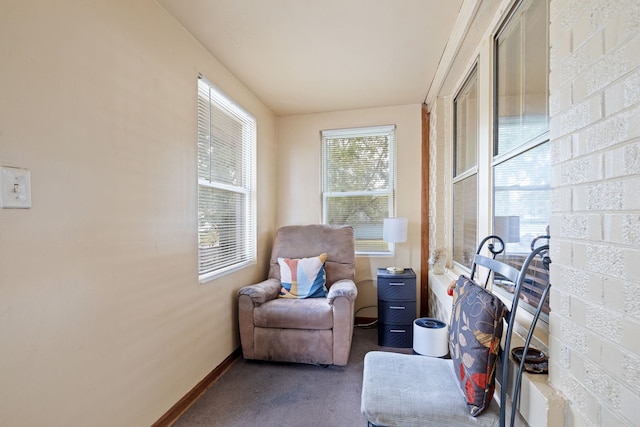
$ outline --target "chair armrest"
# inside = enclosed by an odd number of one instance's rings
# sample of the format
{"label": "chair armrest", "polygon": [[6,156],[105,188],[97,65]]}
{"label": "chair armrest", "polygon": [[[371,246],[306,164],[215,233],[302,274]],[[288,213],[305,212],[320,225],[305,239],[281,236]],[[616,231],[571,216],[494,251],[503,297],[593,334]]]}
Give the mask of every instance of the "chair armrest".
{"label": "chair armrest", "polygon": [[332,305],[334,300],[339,297],[344,297],[348,299],[352,303],[354,302],[357,296],[357,288],[353,280],[346,279],[342,279],[333,283],[329,289],[327,297],[329,305]]}
{"label": "chair armrest", "polygon": [[262,304],[277,297],[281,288],[281,282],[277,279],[268,279],[259,283],[242,287],[238,292],[238,295],[245,295],[250,297],[255,307],[256,306]]}

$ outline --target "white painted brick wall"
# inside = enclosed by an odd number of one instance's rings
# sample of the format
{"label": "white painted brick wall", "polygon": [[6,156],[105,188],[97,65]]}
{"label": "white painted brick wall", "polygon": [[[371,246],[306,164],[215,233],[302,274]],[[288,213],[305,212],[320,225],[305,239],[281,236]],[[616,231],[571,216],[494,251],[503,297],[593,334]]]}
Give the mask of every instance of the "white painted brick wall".
{"label": "white painted brick wall", "polygon": [[439,247],[446,247],[446,226],[447,216],[445,210],[446,205],[442,202],[444,199],[447,179],[450,168],[449,163],[449,157],[446,151],[446,133],[441,130],[447,129],[450,118],[444,98],[438,98],[435,103],[430,112],[430,143],[429,150],[430,154],[429,175],[430,194],[429,217],[429,225],[430,251]]}
{"label": "white painted brick wall", "polygon": [[569,401],[567,424],[579,426],[639,425],[640,412],[640,0],[551,0],[550,57],[550,101],[552,152],[552,215],[551,226],[553,259],[550,331],[550,381]]}

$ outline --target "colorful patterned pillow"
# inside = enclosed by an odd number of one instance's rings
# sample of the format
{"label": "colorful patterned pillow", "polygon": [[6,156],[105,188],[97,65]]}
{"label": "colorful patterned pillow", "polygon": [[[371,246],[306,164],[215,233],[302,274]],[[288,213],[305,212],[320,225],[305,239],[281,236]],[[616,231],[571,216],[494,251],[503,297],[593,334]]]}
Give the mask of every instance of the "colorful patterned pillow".
{"label": "colorful patterned pillow", "polygon": [[278,258],[278,262],[280,266],[281,282],[282,286],[279,297],[284,298],[307,298],[326,297],[327,293],[326,282],[326,277],[324,265],[327,257],[326,252],[316,257],[296,259],[282,258]]}
{"label": "colorful patterned pillow", "polygon": [[454,368],[457,375],[471,415],[478,416],[489,406],[493,396],[495,384],[495,375],[503,328],[503,319],[506,313],[506,308],[499,298],[467,278],[461,275],[458,280],[454,291],[449,346]]}

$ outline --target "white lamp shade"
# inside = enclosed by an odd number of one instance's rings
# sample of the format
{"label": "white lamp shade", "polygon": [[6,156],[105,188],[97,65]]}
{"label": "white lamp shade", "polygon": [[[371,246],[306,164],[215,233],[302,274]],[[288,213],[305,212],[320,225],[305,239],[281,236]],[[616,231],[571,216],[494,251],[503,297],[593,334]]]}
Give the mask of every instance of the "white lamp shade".
{"label": "white lamp shade", "polygon": [[408,218],[385,218],[383,224],[383,240],[387,242],[393,243],[397,243],[406,242],[407,240]]}

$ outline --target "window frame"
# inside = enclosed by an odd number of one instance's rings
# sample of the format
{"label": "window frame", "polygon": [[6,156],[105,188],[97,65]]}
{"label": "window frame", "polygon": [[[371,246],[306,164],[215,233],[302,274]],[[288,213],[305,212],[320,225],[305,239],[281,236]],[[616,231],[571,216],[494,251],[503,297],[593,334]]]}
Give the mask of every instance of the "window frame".
{"label": "window frame", "polygon": [[[477,240],[494,232],[495,203],[494,198],[494,166],[500,164],[510,157],[524,153],[549,141],[549,131],[543,132],[521,146],[497,156],[494,154],[496,134],[498,127],[496,97],[497,91],[496,72],[497,65],[496,58],[497,54],[496,37],[508,24],[510,20],[522,5],[529,4],[529,0],[515,0],[510,2],[504,13],[494,19],[491,29],[485,33],[486,43],[480,43],[473,54],[476,57],[469,62],[465,72],[460,76],[450,95],[445,98],[445,121],[450,117],[446,124],[447,156],[448,161],[447,168],[449,179],[454,180],[456,155],[455,150],[455,134],[456,130],[454,101],[473,69],[477,68],[478,78],[479,117],[478,160],[477,168],[478,184],[477,195],[478,213]],[[454,276],[469,273],[469,268],[453,259],[454,190],[452,183],[447,181],[445,201],[447,217],[446,234],[450,274]],[[495,293],[506,301],[511,301],[511,296],[501,289]],[[549,0],[542,0],[546,2],[547,23],[549,19]],[[549,93],[547,85],[546,101],[548,114]],[[522,309],[521,316],[531,315]],[[544,326],[548,320],[546,316],[542,316]],[[461,174],[458,178],[462,179],[468,175]],[[548,39],[544,42],[548,46]],[[549,57],[547,48],[547,62]]]}
{"label": "window frame", "polygon": [[[475,61],[470,70],[465,76],[456,93],[452,100],[452,122],[453,134],[452,155],[453,159],[451,192],[452,196],[451,208],[452,260],[454,264],[458,265],[464,269],[469,269],[470,266],[465,265],[466,259],[464,243],[465,234],[464,229],[464,221],[462,230],[463,240],[462,254],[465,259],[462,263],[460,259],[456,259],[457,250],[456,249],[456,192],[455,188],[457,184],[463,184],[475,178],[475,191],[476,195],[475,206],[475,228],[474,245],[477,241],[479,214],[480,214],[478,205],[479,195],[479,152],[480,146],[479,141],[480,103],[478,74],[479,76],[478,61]],[[464,96],[467,100],[468,90],[475,84],[475,151],[475,159],[465,170],[458,170],[458,150],[460,149],[458,127],[460,120],[457,107],[459,99]],[[468,153],[468,148],[465,144],[464,148]],[[465,119],[465,124],[470,123]],[[475,246],[471,252],[475,252]],[[465,143],[470,141],[464,139]]]}
{"label": "window frame", "polygon": [[[198,268],[199,283],[204,283],[257,262],[256,164],[257,144],[257,121],[253,116],[211,82],[199,74],[197,87],[198,109],[197,120],[198,126],[197,149],[198,147],[197,186]],[[204,269],[203,264],[216,255],[212,248],[220,247],[221,241],[220,232],[216,232],[218,236],[215,244],[204,245],[200,243],[211,236],[203,236],[204,209],[212,209],[213,202],[206,205],[201,193],[205,189],[239,197],[235,202],[235,224],[223,229],[232,237],[227,241],[228,246],[222,254],[224,261],[214,262]],[[232,148],[238,161],[237,179],[238,183],[231,183],[214,177],[212,159],[215,148]],[[235,121],[239,128],[240,138],[223,139],[219,137],[214,141],[213,119],[214,109],[216,114],[223,115],[231,122]],[[203,177],[201,171],[201,162],[208,162],[209,174]],[[207,148],[208,158],[201,156],[203,146]],[[227,204],[233,205],[234,201],[230,199]]]}
{"label": "window frame", "polygon": [[[496,232],[496,189],[497,185],[496,170],[501,166],[524,159],[526,155],[534,150],[542,148],[547,144],[546,150],[550,150],[550,134],[549,93],[549,29],[546,25],[546,37],[542,43],[546,49],[545,62],[546,73],[545,78],[546,101],[545,109],[546,125],[542,131],[538,131],[519,143],[503,151],[499,150],[500,138],[500,90],[501,86],[500,75],[500,46],[501,38],[506,32],[508,37],[513,35],[512,31],[518,30],[519,52],[519,90],[517,95],[520,99],[519,106],[520,128],[523,127],[522,120],[525,116],[526,103],[525,98],[527,96],[525,71],[526,67],[526,44],[527,28],[523,25],[524,15],[534,3],[534,0],[520,0],[515,3],[507,15],[501,20],[501,24],[493,36],[493,76],[491,89],[493,100],[493,128],[491,146],[492,152],[490,168],[492,208],[490,214],[492,232]],[[526,253],[520,252],[509,252],[511,244],[507,242],[505,250],[505,258],[511,258],[516,261],[505,261],[517,267],[517,263],[526,257]],[[511,298],[508,290],[500,286],[493,286],[494,292],[504,297]],[[533,313],[535,307],[523,301],[521,305],[526,311]],[[549,23],[549,2],[545,1],[544,9],[546,22]],[[548,323],[548,301],[545,312],[541,313],[541,320]],[[548,206],[550,211],[551,200],[549,199]],[[545,234],[544,230],[540,230],[541,235]],[[550,184],[550,163],[549,166],[549,180]],[[548,221],[546,229],[548,234]],[[536,3],[537,7],[542,3]]]}
{"label": "window frame", "polygon": [[[387,217],[395,217],[396,193],[396,125],[380,125],[372,126],[321,130],[321,199],[321,215],[323,224],[330,224],[329,216],[328,199],[338,197],[379,196],[388,196],[387,209]],[[388,188],[384,189],[374,190],[330,191],[328,177],[329,160],[327,142],[332,139],[343,139],[376,136],[385,135],[387,139],[388,163]],[[386,247],[386,250],[375,251],[358,249],[358,237],[357,226],[353,224],[344,224],[353,226],[356,231],[356,256],[386,256],[395,254],[395,244],[384,242],[382,238],[383,217],[374,224],[379,225],[379,239],[371,240],[376,244]]]}

